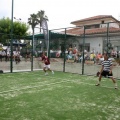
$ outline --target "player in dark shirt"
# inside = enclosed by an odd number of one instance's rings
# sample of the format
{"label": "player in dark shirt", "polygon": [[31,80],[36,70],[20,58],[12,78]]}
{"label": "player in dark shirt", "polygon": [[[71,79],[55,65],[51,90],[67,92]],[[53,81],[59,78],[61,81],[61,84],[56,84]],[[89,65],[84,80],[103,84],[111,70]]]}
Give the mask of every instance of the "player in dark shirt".
{"label": "player in dark shirt", "polygon": [[51,71],[53,75],[54,73],[50,68],[50,61],[48,57],[46,56],[44,52],[43,53],[41,59],[44,63],[43,71],[45,72],[45,75],[48,75],[47,70]]}

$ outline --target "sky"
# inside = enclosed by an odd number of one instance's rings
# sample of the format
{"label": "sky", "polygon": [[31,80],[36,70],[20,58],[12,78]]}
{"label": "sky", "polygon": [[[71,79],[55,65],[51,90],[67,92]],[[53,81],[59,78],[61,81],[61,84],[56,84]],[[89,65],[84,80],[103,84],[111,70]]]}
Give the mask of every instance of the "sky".
{"label": "sky", "polygon": [[[15,16],[17,19],[21,18],[21,21],[27,23],[28,19],[30,16],[30,14],[36,13],[41,10],[44,10],[46,15],[47,15],[49,20],[48,23],[48,27],[51,31],[51,29],[65,28],[70,27],[75,25],[69,24],[73,21],[79,20],[82,19],[99,15],[111,15],[117,19],[118,20],[120,20],[120,6],[119,2],[120,0],[13,0],[14,1],[14,5],[13,10],[14,10],[13,15],[14,18]],[[0,0],[0,19],[4,17],[8,17],[11,19],[12,4],[12,0]]]}

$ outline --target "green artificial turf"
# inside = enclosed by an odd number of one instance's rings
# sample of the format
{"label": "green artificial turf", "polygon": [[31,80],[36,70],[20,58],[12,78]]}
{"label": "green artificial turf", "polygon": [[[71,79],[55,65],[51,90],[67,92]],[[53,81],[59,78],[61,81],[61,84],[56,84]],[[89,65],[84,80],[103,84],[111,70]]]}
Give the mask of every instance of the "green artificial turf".
{"label": "green artificial turf", "polygon": [[[43,71],[37,71],[33,72],[28,72],[14,73],[0,74],[0,120],[120,120],[120,90],[115,90],[112,81],[109,79],[102,78],[101,86],[97,87],[95,85],[97,81],[98,78],[93,76],[84,76],[76,74],[57,72],[53,75],[50,72],[48,76],[45,76]],[[117,84],[118,82],[118,87],[120,86],[120,82],[118,79]]]}

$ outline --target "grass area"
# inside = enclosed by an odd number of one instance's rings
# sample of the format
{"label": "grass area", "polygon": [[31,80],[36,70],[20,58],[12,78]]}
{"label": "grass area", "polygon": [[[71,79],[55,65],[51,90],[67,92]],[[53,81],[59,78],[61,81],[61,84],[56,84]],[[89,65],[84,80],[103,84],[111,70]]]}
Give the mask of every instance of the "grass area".
{"label": "grass area", "polygon": [[[44,75],[43,71],[37,71],[33,72],[11,73],[4,74],[0,74],[0,120],[120,120],[120,90],[115,90],[112,81],[104,78],[101,83],[102,83],[100,87],[95,86],[95,84],[98,78],[97,77],[89,76],[83,76],[76,74],[57,72],[53,75],[50,72],[48,76]],[[118,79],[118,86],[120,86],[120,82]]]}

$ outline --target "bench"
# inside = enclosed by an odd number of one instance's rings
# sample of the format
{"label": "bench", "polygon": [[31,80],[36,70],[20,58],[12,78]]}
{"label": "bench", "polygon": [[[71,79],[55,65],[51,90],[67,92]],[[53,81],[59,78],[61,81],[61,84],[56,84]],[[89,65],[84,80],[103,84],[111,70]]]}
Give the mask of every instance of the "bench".
{"label": "bench", "polygon": [[94,64],[94,61],[87,60],[86,59],[85,64],[90,64],[90,65]]}
{"label": "bench", "polygon": [[65,61],[69,63],[74,63],[74,59],[70,59],[68,60]]}

